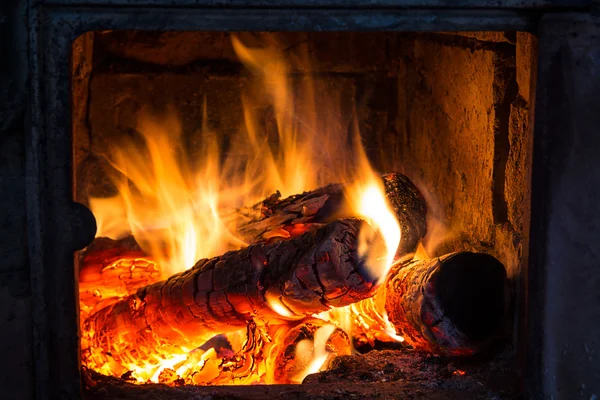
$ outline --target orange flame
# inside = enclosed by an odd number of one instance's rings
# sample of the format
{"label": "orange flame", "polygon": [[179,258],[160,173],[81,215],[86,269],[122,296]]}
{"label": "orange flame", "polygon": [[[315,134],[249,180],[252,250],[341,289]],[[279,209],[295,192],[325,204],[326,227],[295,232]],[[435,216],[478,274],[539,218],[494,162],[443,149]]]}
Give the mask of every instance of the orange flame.
{"label": "orange flame", "polygon": [[[207,106],[205,101],[203,127],[197,138],[202,142],[202,151],[191,159],[183,147],[181,122],[173,109],[160,117],[151,117],[147,111],[140,116],[137,127],[138,137],[127,138],[113,147],[109,162],[118,173],[113,177],[119,193],[110,199],[91,198],[89,204],[98,222],[98,236],[117,238],[130,234],[161,268],[165,278],[189,268],[199,259],[218,255],[248,245],[236,234],[240,219],[231,210],[256,203],[277,190],[285,196],[295,194],[332,182],[348,182],[345,193],[354,212],[380,231],[385,239],[386,258],[368,261],[374,281],[382,282],[388,272],[400,240],[400,227],[386,200],[381,179],[373,170],[362,147],[355,114],[347,121],[340,121],[340,99],[317,90],[316,81],[307,75],[301,81],[299,90],[290,76],[290,67],[282,53],[273,50],[273,46],[249,48],[234,36],[233,46],[236,53],[253,75],[256,85],[242,94],[244,123],[227,148],[219,143],[218,136],[207,124]],[[172,346],[159,349],[140,349],[141,359],[123,355],[121,364],[94,364],[94,349],[84,349],[84,364],[103,373],[120,376],[124,371],[133,371],[131,376],[139,382],[169,382],[179,378],[194,384],[271,383],[272,354],[288,328],[282,327],[256,335],[239,332],[225,335],[231,347],[225,356],[212,347],[205,350]],[[309,367],[296,380],[301,381],[306,374],[318,371],[326,357],[323,346],[334,329],[333,325],[326,325],[317,332]],[[276,137],[266,136],[257,111],[263,104],[273,108],[276,125]],[[273,310],[283,317],[292,318],[288,310],[274,299],[267,299]],[[358,252],[364,252],[374,239],[362,229]],[[342,325],[345,317],[331,313],[326,319]],[[233,372],[224,375],[223,365]],[[262,361],[252,357],[262,353]],[[353,136],[348,138],[348,123]]]}

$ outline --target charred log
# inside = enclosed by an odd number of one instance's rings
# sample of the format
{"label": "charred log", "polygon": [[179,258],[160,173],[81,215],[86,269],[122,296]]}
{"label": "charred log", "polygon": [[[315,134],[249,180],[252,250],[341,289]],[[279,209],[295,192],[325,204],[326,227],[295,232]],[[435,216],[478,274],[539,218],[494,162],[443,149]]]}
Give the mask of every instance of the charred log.
{"label": "charred log", "polygon": [[[257,243],[271,240],[274,238],[289,239],[337,218],[347,218],[353,215],[344,193],[345,186],[341,184],[331,184],[320,188],[300,194],[281,199],[278,193],[274,194],[255,206],[236,211],[236,217],[246,218],[247,221],[239,225],[238,231],[244,240],[250,243]],[[426,218],[427,208],[424,198],[416,187],[407,177],[400,173],[394,172],[382,176],[386,196],[400,223],[401,229],[401,241],[397,252],[397,256],[414,253],[420,241],[427,233]]]}
{"label": "charred log", "polygon": [[125,350],[129,344],[140,347],[135,352],[142,352],[140,342],[146,345],[165,343],[187,347],[196,346],[207,340],[217,332],[224,333],[240,329],[250,321],[268,320],[271,324],[278,319],[302,318],[335,307],[343,306],[370,297],[376,289],[377,276],[371,276],[386,251],[382,238],[375,234],[366,254],[357,254],[359,229],[372,229],[359,219],[342,219],[290,240],[273,243],[252,245],[242,250],[229,252],[220,257],[201,260],[191,269],[173,276],[166,280],[141,288],[137,292],[91,315],[85,323],[84,331],[88,333],[87,344],[108,354],[130,354]]}
{"label": "charred log", "polygon": [[395,267],[388,276],[385,286],[380,292],[385,294],[385,307],[389,321],[406,342],[416,348],[440,354],[453,355],[471,355],[482,349],[498,336],[507,317],[509,300],[508,282],[505,268],[497,259],[490,255],[482,253],[460,252],[425,261],[417,261]]}
{"label": "charred log", "polygon": [[396,172],[383,175],[384,187],[387,198],[399,221],[401,230],[401,240],[396,254],[399,256],[415,252],[420,241],[427,233],[427,225],[426,220],[427,210],[427,206],[424,198],[415,185],[404,175]]}

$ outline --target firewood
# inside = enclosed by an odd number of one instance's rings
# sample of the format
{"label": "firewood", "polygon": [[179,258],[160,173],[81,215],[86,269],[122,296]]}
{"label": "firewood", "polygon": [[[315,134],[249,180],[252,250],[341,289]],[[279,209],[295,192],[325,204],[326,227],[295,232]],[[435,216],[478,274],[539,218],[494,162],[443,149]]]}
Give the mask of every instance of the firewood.
{"label": "firewood", "polygon": [[358,232],[363,229],[371,229],[369,225],[358,219],[341,219],[287,241],[258,244],[214,258],[200,260],[193,268],[172,276],[167,280],[140,288],[137,292],[91,315],[85,322],[85,346],[115,357],[139,357],[148,348],[166,343],[193,349],[215,334],[238,330],[251,321],[267,321],[274,324],[278,320],[301,318],[335,307],[339,307],[370,297],[376,289],[377,277],[371,273],[385,258],[386,248],[381,236],[375,233],[366,254],[358,254]]}
{"label": "firewood", "polygon": [[[157,281],[160,274],[159,266],[141,249],[132,236],[119,240],[114,240],[107,238],[97,238],[84,250],[79,255],[79,277],[80,289],[101,289],[107,287],[115,289],[121,286],[130,294],[134,292],[140,287]],[[136,268],[151,268],[150,273],[145,273],[136,270]]]}
{"label": "firewood", "polygon": [[160,266],[144,253],[132,237],[128,237],[120,240],[113,240],[106,238],[97,238],[83,251],[78,254],[80,268],[79,276],[80,317],[82,322],[93,312],[117,301],[121,298],[134,293],[141,287],[146,286],[161,280],[161,271]]}
{"label": "firewood", "polygon": [[445,355],[472,355],[487,346],[501,331],[508,314],[509,295],[507,275],[504,266],[495,257],[482,253],[460,252],[425,261],[415,261],[392,268],[386,282],[376,296],[385,296],[385,308],[390,322],[395,329],[397,334],[403,337],[407,343],[418,349]]}
{"label": "firewood", "polygon": [[[331,184],[311,191],[281,199],[278,193],[253,206],[236,210],[230,217],[246,219],[243,223],[238,223],[238,232],[247,243],[258,243],[275,239],[289,239],[337,218],[353,216],[344,193],[344,184]],[[411,253],[415,251],[420,241],[427,233],[426,219],[427,209],[424,198],[416,187],[406,176],[397,172],[382,175],[386,197],[397,217],[401,227],[401,240],[397,253],[397,257]]]}

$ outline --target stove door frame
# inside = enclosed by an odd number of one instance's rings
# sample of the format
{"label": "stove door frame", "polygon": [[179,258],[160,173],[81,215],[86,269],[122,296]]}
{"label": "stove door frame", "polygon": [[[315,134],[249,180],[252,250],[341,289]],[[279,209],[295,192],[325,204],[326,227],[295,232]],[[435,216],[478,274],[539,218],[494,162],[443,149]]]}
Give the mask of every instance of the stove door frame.
{"label": "stove door frame", "polygon": [[[294,31],[456,31],[507,30],[535,32],[543,6],[551,5],[554,10],[567,6],[585,7],[587,1],[532,1],[508,0],[501,10],[495,6],[498,2],[458,1],[450,9],[447,1],[435,0],[342,1],[338,0],[283,0],[274,5],[269,1],[231,0],[231,8],[219,8],[220,2],[205,0],[179,0],[176,5],[155,7],[161,0],[147,0],[143,3],[125,0],[51,0],[40,3],[32,0],[29,8],[30,44],[29,54],[31,73],[29,128],[26,135],[27,201],[28,235],[32,296],[35,390],[37,399],[81,398],[81,386],[78,326],[77,273],[74,267],[73,252],[91,241],[95,228],[90,211],[73,202],[72,186],[72,142],[70,68],[71,44],[76,37],[87,31],[121,29],[246,31],[261,30]],[[535,273],[543,275],[544,265],[541,257]],[[540,175],[548,174],[544,168],[538,168]],[[536,388],[538,381],[529,383]],[[533,335],[541,334],[538,329]]]}

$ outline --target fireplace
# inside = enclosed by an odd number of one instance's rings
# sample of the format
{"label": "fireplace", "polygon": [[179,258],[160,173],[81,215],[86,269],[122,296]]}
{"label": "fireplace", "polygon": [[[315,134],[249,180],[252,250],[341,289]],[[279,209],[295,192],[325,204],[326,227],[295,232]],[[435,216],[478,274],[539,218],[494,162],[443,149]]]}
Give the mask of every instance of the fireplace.
{"label": "fireplace", "polygon": [[[598,386],[594,319],[597,315],[593,242],[597,238],[594,182],[597,115],[592,110],[599,89],[595,48],[597,24],[586,2],[516,2],[506,5],[391,2],[244,4],[182,3],[106,4],[73,0],[7,7],[13,14],[27,10],[26,27],[9,18],[14,38],[28,37],[28,61],[18,57],[8,75],[18,84],[31,83],[29,112],[10,114],[23,100],[16,96],[2,130],[18,132],[19,117],[27,121],[21,139],[7,134],[4,157],[12,183],[8,188],[24,210],[9,206],[8,226],[27,225],[26,274],[5,293],[13,311],[7,318],[7,339],[20,329],[32,332],[7,376],[25,383],[7,391],[9,398],[121,398],[213,396],[256,398],[283,395],[313,397],[468,396],[596,398]],[[365,256],[336,264],[337,269],[355,261],[361,282],[333,284],[347,294],[294,305],[284,293],[248,308],[257,321],[245,325],[245,340],[230,337],[227,325],[239,323],[241,310],[226,286],[224,307],[235,311],[212,315],[224,328],[193,356],[205,357],[194,381],[176,362],[142,374],[139,354],[127,349],[129,360],[100,345],[95,327],[132,326],[140,298],[148,305],[152,286],[178,272],[184,287],[185,271],[201,258],[246,251],[248,245],[267,255],[291,242],[312,246],[309,235],[354,249],[361,241],[345,242],[357,216],[366,221],[378,206],[364,211],[334,213],[315,206],[314,191],[340,181],[327,198],[348,199],[351,185],[366,180],[357,170],[379,179],[380,195],[406,185],[422,207],[393,207],[392,214],[425,220],[425,231],[400,223],[400,252],[369,258],[389,236],[378,221]],[[250,211],[278,215],[286,196],[310,191],[292,225],[271,225],[258,242],[218,237],[215,245],[175,259],[175,248],[198,246],[202,241],[172,236],[182,243],[164,249],[165,235],[155,242],[139,230],[163,225],[163,218],[144,219],[138,201],[149,170],[151,192],[185,172],[172,170],[156,180],[160,162],[145,164],[152,148],[195,176],[191,191],[178,192],[179,184],[164,191],[174,205],[206,184],[219,184],[217,194],[254,223]],[[469,266],[460,278],[439,274],[436,289],[446,280],[459,281],[464,305],[468,284],[481,285],[478,314],[493,309],[481,324],[466,323],[462,306],[449,311],[456,297],[444,298],[446,309],[434,327],[450,318],[470,339],[453,345],[414,331],[432,315],[424,313],[393,315],[387,294],[384,313],[362,333],[343,324],[337,308],[355,307],[353,324],[374,310],[362,302],[405,286],[430,264],[440,271],[448,264],[472,265],[451,256],[488,255],[484,264],[502,265],[496,279]],[[227,371],[249,372],[228,381],[219,378],[224,366],[252,345],[265,351],[290,342],[274,378],[265,379],[265,355],[248,357]],[[271,265],[302,268],[301,263],[258,257],[249,249],[249,272],[261,260],[267,271],[255,274],[262,285]],[[259,334],[260,319],[286,319],[284,339]],[[290,180],[261,175],[269,159],[282,178],[289,155],[300,155]],[[110,297],[106,254],[112,251],[120,304]],[[250,182],[261,181],[259,190],[238,183],[239,170],[253,170]],[[326,331],[323,370],[307,368],[315,359]],[[172,325],[151,331],[163,344],[173,339]],[[124,207],[115,206],[125,187],[134,187]],[[298,385],[209,386],[225,384],[302,383]],[[419,320],[402,329],[400,319],[416,315]],[[164,208],[149,208],[153,217],[168,215]],[[289,154],[285,130],[295,133]],[[90,269],[90,258],[97,256],[100,270]],[[110,308],[126,307],[126,314],[101,311]],[[205,173],[232,165],[226,174]],[[417,237],[414,246],[402,247],[411,236]],[[428,281],[414,291],[427,294]],[[201,265],[194,280],[209,269]],[[9,233],[8,250],[17,243]],[[129,271],[124,284],[119,268]],[[194,296],[204,290],[195,282]],[[98,348],[102,357],[89,356]]]}
{"label": "fireplace", "polygon": [[[511,337],[521,267],[526,261],[530,196],[532,74],[537,40],[526,32],[415,33],[405,32],[186,32],[106,31],[85,33],[73,42],[73,127],[75,200],[91,209],[97,221],[97,239],[76,257],[79,279],[82,364],[86,375],[94,371],[133,382],[196,385],[301,383],[310,371],[324,370],[340,356],[375,347],[399,346],[403,341],[427,353],[456,356],[486,353],[494,339]],[[352,254],[353,246],[336,240],[337,231],[352,234],[356,226],[346,216],[367,220],[378,229],[401,269],[384,273],[379,262],[365,263],[377,279],[398,275],[374,293],[359,266],[353,271],[344,260],[333,267],[321,259]],[[440,275],[422,288],[446,295],[431,304],[408,292],[400,299],[400,289],[414,284],[440,256]],[[417,322],[409,325],[412,315],[397,315],[396,309],[415,302]],[[377,183],[384,172],[385,191],[378,200]],[[438,314],[418,315],[429,307],[444,309]],[[384,197],[396,212],[380,215],[385,212]],[[331,338],[318,349],[319,334]],[[313,251],[313,232],[322,240]],[[329,355],[319,365],[319,351]],[[403,265],[413,258],[418,267]],[[328,186],[341,181],[345,189]],[[367,245],[379,260],[376,246]],[[397,217],[400,226],[386,224]],[[304,360],[300,353],[314,353]],[[411,267],[411,275],[400,278]]]}

